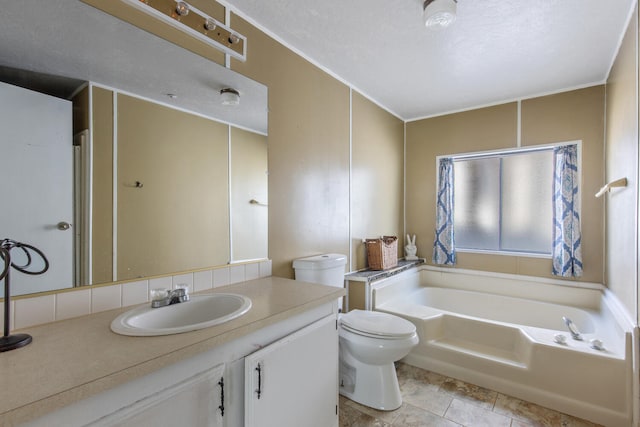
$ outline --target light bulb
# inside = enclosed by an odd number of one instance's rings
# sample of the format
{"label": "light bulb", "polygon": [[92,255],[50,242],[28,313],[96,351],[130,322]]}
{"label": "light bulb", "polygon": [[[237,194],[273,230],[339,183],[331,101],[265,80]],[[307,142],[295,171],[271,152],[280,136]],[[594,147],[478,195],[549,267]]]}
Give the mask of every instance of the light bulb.
{"label": "light bulb", "polygon": [[457,0],[426,0],[424,3],[424,13],[425,27],[435,29],[445,28],[455,21],[456,18]]}
{"label": "light bulb", "polygon": [[187,3],[183,2],[177,2],[176,5],[176,12],[181,16],[186,16],[189,12],[189,6]]}
{"label": "light bulb", "polygon": [[222,105],[233,106],[239,105],[240,101],[240,95],[238,91],[234,89],[230,88],[225,88],[220,91]]}
{"label": "light bulb", "polygon": [[206,19],[204,24],[204,28],[208,31],[212,31],[216,29],[217,27],[217,22],[211,19]]}

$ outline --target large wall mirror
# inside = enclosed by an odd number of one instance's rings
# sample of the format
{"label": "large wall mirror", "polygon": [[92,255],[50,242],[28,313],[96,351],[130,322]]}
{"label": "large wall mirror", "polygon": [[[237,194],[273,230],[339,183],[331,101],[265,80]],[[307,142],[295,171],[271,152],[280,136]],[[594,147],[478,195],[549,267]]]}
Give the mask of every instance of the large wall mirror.
{"label": "large wall mirror", "polygon": [[[23,294],[187,271],[267,257],[267,87],[77,0],[25,0],[4,5],[0,18],[0,100],[1,132],[0,149],[5,167],[1,168],[3,209],[0,215],[0,239],[9,238],[29,243],[43,250],[52,265],[42,276],[11,275],[12,294]],[[233,88],[240,93],[240,105],[230,106],[221,104],[220,89]]]}

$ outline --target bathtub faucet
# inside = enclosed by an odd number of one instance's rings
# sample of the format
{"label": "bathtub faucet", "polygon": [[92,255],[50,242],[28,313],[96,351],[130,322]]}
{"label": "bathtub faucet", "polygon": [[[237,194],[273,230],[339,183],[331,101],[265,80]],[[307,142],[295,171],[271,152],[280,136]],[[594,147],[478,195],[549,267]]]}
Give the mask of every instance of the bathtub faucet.
{"label": "bathtub faucet", "polygon": [[563,316],[563,320],[565,323],[571,335],[574,340],[582,340],[582,337],[578,329],[571,319],[567,317]]}

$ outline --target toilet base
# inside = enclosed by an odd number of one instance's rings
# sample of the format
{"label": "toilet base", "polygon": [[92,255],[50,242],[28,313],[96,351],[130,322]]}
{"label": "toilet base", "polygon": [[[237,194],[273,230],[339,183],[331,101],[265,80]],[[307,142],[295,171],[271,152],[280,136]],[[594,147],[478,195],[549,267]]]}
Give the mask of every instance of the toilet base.
{"label": "toilet base", "polygon": [[[361,404],[378,410],[389,411],[399,408],[402,404],[402,399],[399,387],[394,362],[381,365],[368,365],[357,362],[352,365],[345,361],[341,361],[340,366],[340,386],[339,391],[341,395]],[[350,358],[352,363],[354,358]]]}

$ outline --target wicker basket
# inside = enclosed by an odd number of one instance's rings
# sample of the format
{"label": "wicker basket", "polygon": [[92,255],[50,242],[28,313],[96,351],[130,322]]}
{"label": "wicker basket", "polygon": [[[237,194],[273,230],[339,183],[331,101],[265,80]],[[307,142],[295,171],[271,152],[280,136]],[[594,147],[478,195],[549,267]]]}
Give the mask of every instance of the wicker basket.
{"label": "wicker basket", "polygon": [[367,252],[368,268],[372,270],[385,270],[397,266],[398,261],[397,256],[397,244],[398,238],[395,236],[383,236],[382,238],[374,239],[367,239],[365,242]]}

